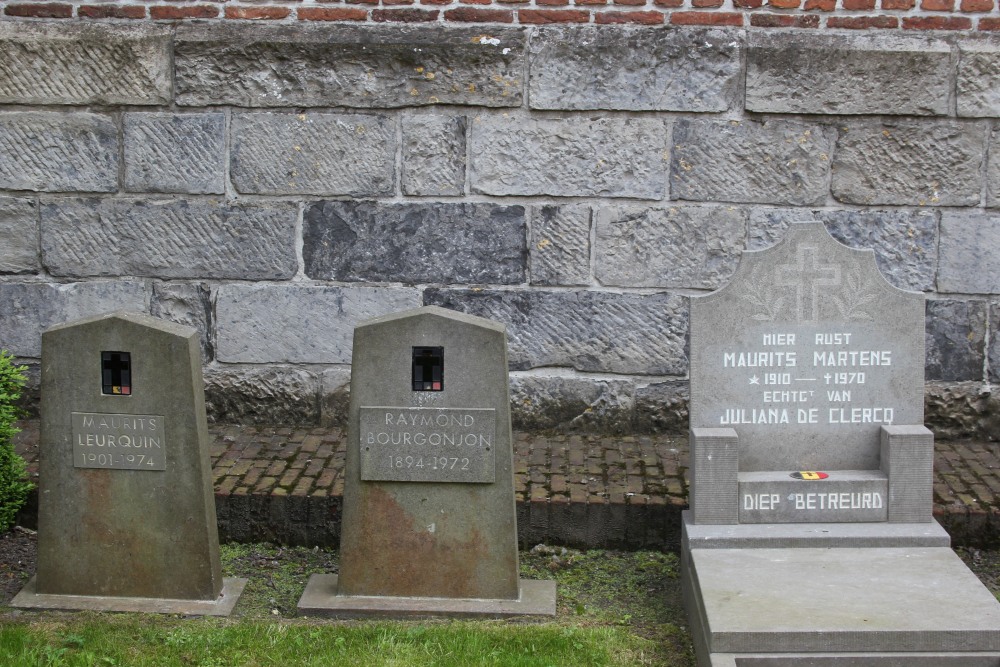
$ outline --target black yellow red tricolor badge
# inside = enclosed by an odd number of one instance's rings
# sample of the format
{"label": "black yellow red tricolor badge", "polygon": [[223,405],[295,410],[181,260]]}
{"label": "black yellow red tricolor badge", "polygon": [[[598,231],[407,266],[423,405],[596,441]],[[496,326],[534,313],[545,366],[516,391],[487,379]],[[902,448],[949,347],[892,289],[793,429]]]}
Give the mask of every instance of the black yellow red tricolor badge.
{"label": "black yellow red tricolor badge", "polygon": [[830,476],[825,472],[813,471],[798,471],[791,473],[790,476],[795,479],[806,480],[819,480],[826,479]]}

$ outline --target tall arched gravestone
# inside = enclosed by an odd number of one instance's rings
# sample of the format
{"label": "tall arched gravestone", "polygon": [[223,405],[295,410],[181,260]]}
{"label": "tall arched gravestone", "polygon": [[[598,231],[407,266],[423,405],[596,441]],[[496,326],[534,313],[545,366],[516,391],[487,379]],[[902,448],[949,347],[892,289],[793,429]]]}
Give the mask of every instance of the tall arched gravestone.
{"label": "tall arched gravestone", "polygon": [[1000,658],[1000,605],[950,549],[948,535],[932,518],[933,435],[923,426],[924,296],[891,287],[877,270],[872,251],[847,248],[834,240],[820,223],[793,223],[781,243],[765,250],[745,253],[730,285],[691,302],[691,432],[690,509],[685,513],[682,545],[683,587],[700,666],[739,665],[755,660],[777,667],[818,659],[824,664],[924,664],[967,664],[970,659]]}
{"label": "tall arched gravestone", "polygon": [[324,616],[407,615],[475,615],[555,614],[555,582],[519,580],[505,327],[487,320],[435,307],[426,307],[365,321],[355,329],[339,575],[313,575],[299,603],[299,613]]}
{"label": "tall arched gravestone", "polygon": [[135,611],[212,615],[229,615],[242,590],[246,580],[222,578],[208,444],[199,341],[196,330],[139,314],[117,313],[54,326],[42,335],[41,417],[37,575],[11,603],[17,607]]}
{"label": "tall arched gravestone", "polygon": [[[695,480],[691,504],[695,523],[768,523],[846,521],[931,521],[932,435],[923,425],[924,295],[902,291],[887,283],[875,266],[872,252],[847,248],[834,240],[820,223],[792,224],[784,241],[768,250],[746,253],[730,284],[706,297],[691,300],[691,426],[698,429],[728,429],[739,436],[738,448],[700,439],[692,465]],[[796,480],[789,477],[793,471],[837,471],[837,475],[821,480]],[[906,479],[905,488],[889,489],[891,453],[899,454],[895,479]],[[790,490],[823,493],[807,505],[787,498]],[[882,451],[882,432],[889,438],[910,438],[911,445]],[[831,492],[864,493],[842,507]],[[897,425],[917,425],[900,433]]]}

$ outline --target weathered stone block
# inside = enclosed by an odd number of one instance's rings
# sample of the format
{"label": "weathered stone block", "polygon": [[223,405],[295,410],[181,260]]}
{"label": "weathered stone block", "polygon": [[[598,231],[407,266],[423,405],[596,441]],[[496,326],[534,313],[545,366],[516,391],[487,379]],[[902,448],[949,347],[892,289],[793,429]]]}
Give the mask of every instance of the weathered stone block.
{"label": "weathered stone block", "polygon": [[980,204],[981,176],[985,145],[983,129],[975,125],[950,121],[901,121],[877,123],[854,123],[841,127],[832,172],[832,193],[836,199],[843,202],[864,205],[882,204],[895,205],[971,206]]}
{"label": "weathered stone block", "polygon": [[290,203],[232,205],[209,200],[163,200],[59,199],[43,204],[41,219],[43,262],[54,276],[94,276],[125,275],[173,278],[288,279],[297,271],[294,232],[298,207]]}
{"label": "weathered stone block", "polygon": [[139,281],[122,280],[61,284],[37,283],[0,283],[0,339],[2,346],[18,357],[36,358],[41,355],[41,332],[56,324],[118,310],[138,312],[147,312],[147,293],[145,284]]}
{"label": "weathered stone block", "polygon": [[4,239],[0,246],[0,273],[30,273],[39,270],[38,223],[38,209],[33,199],[0,197],[0,239]]}
{"label": "weathered stone block", "polygon": [[0,189],[52,192],[70,191],[83,192],[112,192],[117,190],[118,166],[118,133],[114,122],[107,116],[88,113],[69,114],[45,112],[0,112]]}
{"label": "weathered stone block", "polygon": [[483,115],[473,118],[471,133],[471,184],[474,192],[499,196],[514,195],[593,196],[659,199],[665,195],[666,167],[665,163],[666,131],[663,121],[647,118],[542,119]]}
{"label": "weathered stone block", "polygon": [[992,294],[1000,294],[1000,223],[1000,213],[947,212],[942,212],[940,247],[940,260],[938,278],[938,290],[942,292]]}
{"label": "weathered stone block", "polygon": [[589,206],[572,204],[563,206],[554,205],[534,207],[532,211],[530,250],[530,261],[531,283],[537,285],[586,285],[591,283],[590,249],[591,210]]}
{"label": "weathered stone block", "polygon": [[746,210],[734,207],[708,207],[694,206],[655,208],[630,205],[600,208],[596,215],[596,277],[603,285],[629,287],[717,288],[724,284],[736,269],[746,236]]}
{"label": "weathered stone block", "polygon": [[270,366],[264,368],[249,367],[216,366],[205,370],[205,397],[208,416],[213,421],[223,423],[237,423],[319,425],[319,400],[320,380],[316,374],[308,370],[296,367]]}
{"label": "weathered stone block", "polygon": [[514,428],[527,431],[553,430],[561,433],[572,432],[598,432],[623,434],[629,432],[632,417],[634,384],[627,380],[601,380],[555,376],[513,375],[511,379],[511,403]]}
{"label": "weathered stone block", "polygon": [[932,291],[935,287],[938,258],[938,236],[937,215],[934,211],[870,210],[854,211],[848,210],[766,209],[754,208],[750,213],[748,249],[757,250],[773,245],[782,239],[790,223],[811,220],[821,221],[834,238],[851,247],[874,250],[877,265],[881,273],[891,284],[902,289],[918,291]]}
{"label": "weathered stone block", "polygon": [[1000,336],[994,332],[1000,332],[1000,302],[994,301],[989,304],[990,312],[990,330],[992,334],[990,337],[990,343],[988,351],[989,377],[989,381],[993,383],[1000,382]]}
{"label": "weathered stone block", "polygon": [[522,104],[524,31],[492,28],[487,36],[481,29],[455,29],[411,27],[291,26],[216,24],[178,27],[175,43],[177,103],[190,106],[221,104],[249,107],[327,107],[384,108],[444,104],[508,107]]}
{"label": "weathered stone block", "polygon": [[635,391],[635,413],[633,429],[643,433],[661,433],[687,435],[689,426],[689,386],[687,381],[672,380],[637,387]]}
{"label": "weathered stone block", "polygon": [[972,117],[1000,117],[1000,47],[994,42],[966,42],[960,44],[960,56],[957,79],[957,111],[959,116]]}
{"label": "weathered stone block", "polygon": [[153,284],[153,295],[150,305],[151,314],[156,317],[192,327],[199,332],[200,346],[203,361],[210,361],[214,355],[214,348],[212,340],[212,309],[211,290],[208,285],[195,283],[174,283],[158,282]]}
{"label": "weathered stone block", "polygon": [[986,196],[987,200],[986,205],[990,207],[996,207],[1000,206],[1000,127],[993,126],[990,136],[990,141],[988,150],[989,154],[987,169],[987,191]]}
{"label": "weathered stone block", "polygon": [[351,372],[350,367],[332,367],[324,370],[321,379],[322,384],[320,401],[321,407],[321,413],[320,418],[322,426],[343,428],[347,426],[349,414],[350,388]]}
{"label": "weathered stone block", "polygon": [[225,136],[225,116],[220,113],[190,114],[151,114],[127,113],[124,118],[125,172],[125,189],[134,192],[190,193],[195,194],[223,194],[225,190],[224,176]]}
{"label": "weathered stone block", "polygon": [[232,120],[231,179],[239,193],[280,195],[297,194],[369,196],[392,194],[394,185],[395,171],[395,125],[387,116],[350,114],[302,114],[255,113],[234,115]]}
{"label": "weathered stone block", "polygon": [[238,363],[350,363],[354,326],[362,320],[420,306],[420,291],[405,288],[332,287],[261,284],[231,284],[218,287],[216,301],[216,352],[218,361]]}
{"label": "weathered stone block", "polygon": [[986,301],[941,299],[927,301],[926,358],[926,380],[963,381],[982,380],[984,371],[986,330],[988,314]]}
{"label": "weathered stone block", "polygon": [[943,40],[921,37],[850,35],[795,35],[765,31],[750,34],[747,51],[746,109],[766,113],[941,115],[948,115],[951,79],[951,47]]}
{"label": "weathered stone block", "polygon": [[981,381],[960,383],[942,382],[928,382],[925,388],[925,420],[939,439],[974,438],[984,440],[994,439],[1000,430],[1000,393],[995,390],[991,392]]}
{"label": "weathered stone block", "polygon": [[[22,389],[21,396],[17,406],[25,411],[25,418],[30,419],[39,419],[41,365],[37,360],[33,361],[20,358],[17,363],[26,367],[24,374],[26,378],[26,382]],[[26,511],[32,511],[29,506],[22,509],[20,516]]]}
{"label": "weathered stone block", "polygon": [[804,205],[823,203],[826,199],[830,157],[834,146],[833,131],[820,125],[781,120],[763,122],[736,121],[680,120],[674,125],[671,170],[671,194],[678,199]]}
{"label": "weathered stone block", "polygon": [[403,143],[402,186],[404,194],[418,196],[456,196],[464,194],[466,166],[466,118],[462,116],[408,116],[403,118]]}
{"label": "weathered stone block", "polygon": [[121,26],[59,24],[4,21],[0,25],[0,104],[48,104],[53,105],[120,104],[137,105],[168,104],[171,96],[170,48],[170,29],[165,26],[144,25],[140,28]]}
{"label": "weathered stone block", "polygon": [[531,108],[538,109],[582,110],[596,109],[709,112],[721,112],[729,109],[736,97],[741,71],[742,37],[737,33],[715,29],[686,29],[664,30],[660,27],[638,28],[631,26],[587,26],[577,27],[543,28],[532,34],[530,46],[531,60],[529,83]]}
{"label": "weathered stone block", "polygon": [[455,290],[432,288],[423,292],[426,305],[438,305],[506,323],[509,342],[509,361],[512,371],[549,366],[571,367],[580,371],[637,374],[682,375],[687,372],[686,336],[688,325],[688,300],[682,296],[666,293],[644,295],[586,291],[533,291]]}
{"label": "weathered stone block", "polygon": [[423,283],[459,283],[516,284],[524,281],[527,256],[525,209],[521,206],[500,206],[492,204],[424,203],[390,204],[330,201],[309,204],[304,215],[303,254],[306,274],[313,279],[347,281]]}

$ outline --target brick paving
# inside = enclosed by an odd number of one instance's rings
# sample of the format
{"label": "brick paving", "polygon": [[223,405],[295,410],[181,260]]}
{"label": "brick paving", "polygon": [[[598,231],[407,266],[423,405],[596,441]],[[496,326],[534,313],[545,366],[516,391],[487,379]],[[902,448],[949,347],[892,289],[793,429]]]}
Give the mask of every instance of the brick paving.
{"label": "brick paving", "polygon": [[[516,432],[514,443],[514,466],[520,540],[525,545],[544,542],[582,546],[677,548],[680,535],[680,511],[687,506],[688,439],[676,436],[547,435]],[[339,524],[346,442],[342,429],[223,425],[210,425],[211,456],[221,539],[239,541],[266,540],[292,544],[335,545],[339,542]],[[1000,546],[1000,443],[941,441],[936,442],[934,497],[935,515],[951,534],[955,544],[981,547]],[[25,422],[16,442],[18,452],[28,461],[31,474],[36,475],[38,421]],[[22,520],[31,526],[33,517],[30,506]]]}

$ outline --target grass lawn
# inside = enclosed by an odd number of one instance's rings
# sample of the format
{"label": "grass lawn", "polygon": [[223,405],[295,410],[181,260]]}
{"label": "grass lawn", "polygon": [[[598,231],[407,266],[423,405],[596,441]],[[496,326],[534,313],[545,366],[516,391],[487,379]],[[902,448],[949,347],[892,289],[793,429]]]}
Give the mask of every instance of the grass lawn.
{"label": "grass lawn", "polygon": [[329,621],[297,617],[294,607],[310,573],[337,571],[337,552],[328,550],[251,545],[223,545],[223,566],[226,576],[248,577],[250,581],[231,619],[204,619],[135,614],[27,613],[0,606],[0,666],[171,666],[412,665],[583,666],[652,665],[670,667],[690,667],[693,662],[678,586],[678,560],[675,555],[656,552],[577,551],[543,547],[521,554],[522,577],[556,579],[558,583],[558,614],[554,620],[361,622]]}

